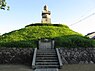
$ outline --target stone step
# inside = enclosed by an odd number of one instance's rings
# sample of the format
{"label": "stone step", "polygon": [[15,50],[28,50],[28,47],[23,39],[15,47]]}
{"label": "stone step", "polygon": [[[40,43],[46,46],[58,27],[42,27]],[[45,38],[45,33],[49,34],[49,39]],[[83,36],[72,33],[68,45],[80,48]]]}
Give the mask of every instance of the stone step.
{"label": "stone step", "polygon": [[36,65],[36,69],[39,68],[59,68],[59,65]]}
{"label": "stone step", "polygon": [[53,58],[57,59],[57,57],[55,56],[39,56],[35,58],[49,58],[47,59]]}
{"label": "stone step", "polygon": [[58,62],[58,60],[36,60],[36,62]]}
{"label": "stone step", "polygon": [[36,65],[58,65],[60,63],[56,62],[36,62]]}
{"label": "stone step", "polygon": [[56,49],[38,49],[39,51],[42,50],[51,50],[52,51]]}
{"label": "stone step", "polygon": [[46,69],[48,68],[45,68],[41,69],[37,69],[34,71],[58,71],[58,68],[50,68]]}
{"label": "stone step", "polygon": [[51,50],[47,51],[42,51],[44,50],[40,51],[37,51],[37,53],[55,53],[57,51],[49,51]]}
{"label": "stone step", "polygon": [[37,53],[37,55],[56,55],[56,53]]}
{"label": "stone step", "polygon": [[38,51],[55,51],[55,49],[38,49]]}
{"label": "stone step", "polygon": [[46,53],[50,52],[51,53],[55,53],[57,51],[53,50],[55,51],[48,50],[50,51],[46,50],[45,51],[43,50],[41,51],[37,51],[37,53]]}
{"label": "stone step", "polygon": [[58,55],[35,55],[38,57],[56,57]]}
{"label": "stone step", "polygon": [[48,50],[55,51],[55,49],[54,49],[38,49],[38,51],[48,51],[46,50],[50,51]]}
{"label": "stone step", "polygon": [[59,68],[59,63],[56,50],[54,49],[38,49],[36,55],[35,66],[36,64],[36,69],[40,69],[45,68],[43,69],[47,68],[45,69],[52,68]]}
{"label": "stone step", "polygon": [[57,57],[36,57],[37,60],[55,60],[56,59],[57,61]]}
{"label": "stone step", "polygon": [[56,50],[53,48],[54,49],[49,48],[41,48],[37,50]]}

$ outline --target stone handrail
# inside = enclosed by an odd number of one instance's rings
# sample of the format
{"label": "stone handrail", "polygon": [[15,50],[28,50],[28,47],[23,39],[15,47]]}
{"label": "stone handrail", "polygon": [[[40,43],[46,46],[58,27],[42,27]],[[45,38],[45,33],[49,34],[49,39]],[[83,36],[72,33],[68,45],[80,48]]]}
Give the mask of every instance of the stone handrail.
{"label": "stone handrail", "polygon": [[56,48],[56,50],[59,62],[60,67],[61,69],[63,65],[62,62],[60,54],[58,48]]}
{"label": "stone handrail", "polygon": [[35,62],[36,58],[37,48],[36,49],[35,47],[34,52],[32,63],[32,69],[35,69]]}

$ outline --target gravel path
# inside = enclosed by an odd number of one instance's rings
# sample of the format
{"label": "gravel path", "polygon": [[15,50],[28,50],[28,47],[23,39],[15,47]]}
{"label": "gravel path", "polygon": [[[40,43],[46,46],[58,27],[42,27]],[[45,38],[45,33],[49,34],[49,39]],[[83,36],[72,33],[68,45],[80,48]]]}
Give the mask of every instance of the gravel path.
{"label": "gravel path", "polygon": [[[66,65],[64,65],[62,69],[58,70],[61,71],[95,71],[95,64],[70,64],[72,65],[68,64]],[[31,68],[31,67],[23,65],[0,65],[0,71],[33,71]]]}

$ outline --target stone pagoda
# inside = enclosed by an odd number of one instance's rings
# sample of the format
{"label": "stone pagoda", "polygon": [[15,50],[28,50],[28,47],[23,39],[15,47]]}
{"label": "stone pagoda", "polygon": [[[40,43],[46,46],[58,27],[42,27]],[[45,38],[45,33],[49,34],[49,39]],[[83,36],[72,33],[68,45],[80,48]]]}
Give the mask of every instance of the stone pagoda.
{"label": "stone pagoda", "polygon": [[48,7],[49,6],[45,5],[43,10],[42,13],[42,18],[41,23],[51,23],[51,13],[48,9]]}

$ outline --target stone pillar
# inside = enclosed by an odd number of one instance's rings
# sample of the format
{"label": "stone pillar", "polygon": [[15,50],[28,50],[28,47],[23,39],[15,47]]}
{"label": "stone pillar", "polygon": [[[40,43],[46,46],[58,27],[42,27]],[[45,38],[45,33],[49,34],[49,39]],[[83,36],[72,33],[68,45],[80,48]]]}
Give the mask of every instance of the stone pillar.
{"label": "stone pillar", "polygon": [[53,40],[50,42],[52,43],[51,48],[54,48],[54,45],[55,41]]}
{"label": "stone pillar", "polygon": [[41,40],[39,40],[38,43],[38,50],[40,48]]}

